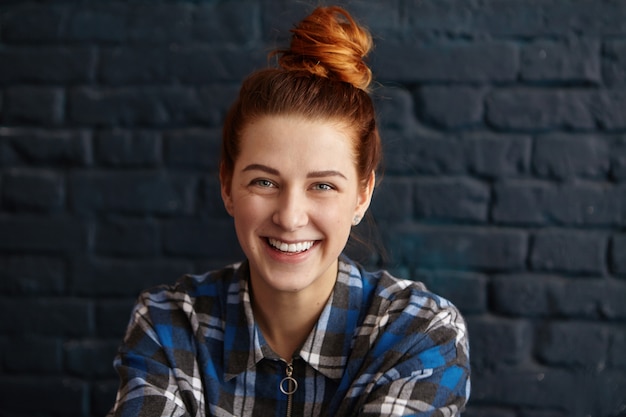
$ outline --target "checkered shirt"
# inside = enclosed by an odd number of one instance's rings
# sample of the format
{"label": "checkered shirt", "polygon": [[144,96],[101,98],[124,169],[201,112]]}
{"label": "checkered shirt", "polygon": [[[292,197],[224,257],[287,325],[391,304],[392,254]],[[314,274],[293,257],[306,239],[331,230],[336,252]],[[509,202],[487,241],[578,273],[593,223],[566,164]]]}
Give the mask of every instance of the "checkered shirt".
{"label": "checkered shirt", "polygon": [[[287,372],[287,362],[278,357],[268,345],[254,320],[250,301],[249,268],[246,262],[202,275],[185,275],[173,286],[161,286],[142,293],[136,305],[125,337],[114,363],[120,377],[120,387],[109,417],[166,416],[238,416],[292,416],[459,416],[468,399],[470,387],[468,343],[465,324],[458,310],[448,301],[428,291],[421,283],[394,278],[385,271],[368,272],[345,257],[341,257],[334,290],[312,331],[291,362],[297,388],[291,396],[281,392],[280,385]],[[294,388],[283,381],[283,388]]]}

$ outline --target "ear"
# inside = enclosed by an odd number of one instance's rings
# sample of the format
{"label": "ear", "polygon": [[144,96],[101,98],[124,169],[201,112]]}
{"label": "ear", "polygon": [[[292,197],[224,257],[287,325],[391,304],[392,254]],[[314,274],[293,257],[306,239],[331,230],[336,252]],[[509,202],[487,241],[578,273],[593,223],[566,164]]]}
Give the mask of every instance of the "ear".
{"label": "ear", "polygon": [[232,187],[232,175],[226,173],[223,165],[220,165],[220,181],[221,195],[223,202],[225,208],[229,215],[233,216],[233,204],[231,191]]}
{"label": "ear", "polygon": [[357,204],[355,210],[355,216],[358,216],[359,218],[363,218],[370,205],[375,185],[376,178],[374,170],[369,176],[369,177],[364,185],[360,189],[357,198]]}

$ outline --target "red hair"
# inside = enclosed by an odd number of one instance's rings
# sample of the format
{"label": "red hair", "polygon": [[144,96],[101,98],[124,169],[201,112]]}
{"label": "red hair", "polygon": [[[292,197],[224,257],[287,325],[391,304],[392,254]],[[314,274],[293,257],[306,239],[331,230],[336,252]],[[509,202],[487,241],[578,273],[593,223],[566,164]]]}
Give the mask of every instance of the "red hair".
{"label": "red hair", "polygon": [[367,91],[372,79],[372,73],[363,60],[372,47],[372,40],[368,31],[357,24],[345,10],[337,6],[317,8],[294,29],[290,48],[276,51],[271,55],[278,55],[280,68],[271,68],[257,71],[244,80],[237,99],[227,114],[223,128],[221,163],[222,181],[230,180],[239,151],[240,134],[247,123],[264,116],[290,115],[301,116],[311,120],[332,120],[348,128],[348,132],[353,133],[355,161],[360,180],[364,183],[377,168],[381,158],[381,144],[372,100]]}

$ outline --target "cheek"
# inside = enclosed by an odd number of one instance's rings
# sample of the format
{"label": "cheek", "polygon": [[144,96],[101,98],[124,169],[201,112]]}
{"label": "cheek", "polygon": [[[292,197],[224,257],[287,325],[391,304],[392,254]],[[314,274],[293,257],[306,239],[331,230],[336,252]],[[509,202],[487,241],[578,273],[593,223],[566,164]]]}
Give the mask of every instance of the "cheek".
{"label": "cheek", "polygon": [[355,205],[350,202],[345,202],[341,204],[328,204],[318,207],[314,210],[312,215],[317,221],[327,225],[329,229],[333,229],[338,231],[350,228],[354,215],[354,211]]}
{"label": "cheek", "polygon": [[236,220],[243,224],[250,224],[262,222],[270,216],[273,209],[267,200],[252,195],[246,194],[236,196],[233,202],[235,215],[234,216]]}

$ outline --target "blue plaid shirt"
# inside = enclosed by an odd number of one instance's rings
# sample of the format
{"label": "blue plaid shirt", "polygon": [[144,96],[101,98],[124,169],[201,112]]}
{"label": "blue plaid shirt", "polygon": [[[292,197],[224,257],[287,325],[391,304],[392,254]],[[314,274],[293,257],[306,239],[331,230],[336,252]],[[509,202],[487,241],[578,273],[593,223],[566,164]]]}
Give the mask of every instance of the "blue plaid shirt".
{"label": "blue plaid shirt", "polygon": [[[463,410],[469,395],[469,360],[466,327],[457,309],[447,301],[427,291],[421,283],[393,278],[386,271],[369,273],[342,256],[334,290],[311,334],[289,364],[270,349],[254,320],[248,284],[249,270],[246,262],[198,276],[184,276],[172,287],[161,286],[143,293],[139,299],[115,363],[121,382],[116,402],[109,416],[238,416],[457,416]],[[285,379],[289,372],[293,380]]]}

